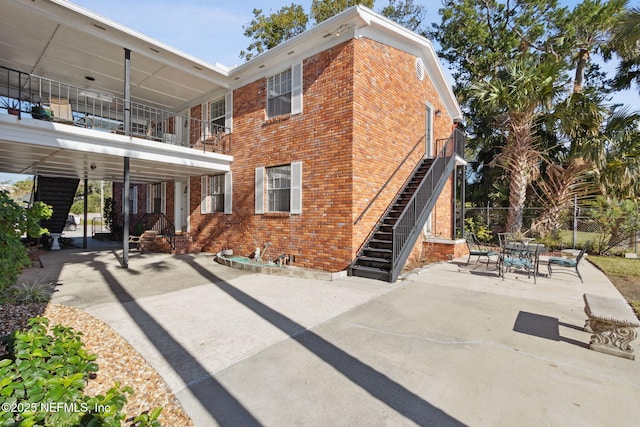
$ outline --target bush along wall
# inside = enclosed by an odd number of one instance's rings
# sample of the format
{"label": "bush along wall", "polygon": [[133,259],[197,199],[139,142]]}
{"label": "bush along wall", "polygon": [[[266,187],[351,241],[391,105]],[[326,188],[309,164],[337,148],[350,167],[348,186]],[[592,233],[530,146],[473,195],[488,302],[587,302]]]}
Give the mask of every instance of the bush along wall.
{"label": "bush along wall", "polygon": [[[117,383],[103,395],[89,396],[83,392],[87,382],[98,370],[98,365],[94,362],[97,356],[87,352],[81,339],[81,333],[60,325],[53,327],[50,334],[47,333],[49,319],[38,317],[29,320],[29,329],[22,331],[15,331],[9,338],[9,354],[0,358],[0,427],[15,426],[23,427],[40,426],[99,426],[110,427],[121,426],[125,416],[122,410],[127,401],[127,395],[134,393],[131,388]],[[162,408],[156,408],[135,418],[132,425],[142,427],[161,425],[158,419]]]}

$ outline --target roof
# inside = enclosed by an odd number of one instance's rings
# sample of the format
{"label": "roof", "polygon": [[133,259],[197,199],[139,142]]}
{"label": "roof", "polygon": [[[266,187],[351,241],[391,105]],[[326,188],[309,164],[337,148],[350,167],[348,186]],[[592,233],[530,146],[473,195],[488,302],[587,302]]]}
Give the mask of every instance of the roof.
{"label": "roof", "polygon": [[132,100],[175,112],[179,112],[197,103],[271,73],[283,63],[289,63],[297,57],[304,58],[354,37],[367,37],[398,48],[421,57],[431,78],[451,117],[455,120],[462,119],[462,114],[430,41],[363,6],[354,6],[241,65],[233,68],[207,63],[66,0],[0,0],[2,4],[0,19],[0,65],[67,83],[82,88],[97,90],[116,95],[123,92],[124,80],[123,65],[125,48],[131,50],[131,92]]}

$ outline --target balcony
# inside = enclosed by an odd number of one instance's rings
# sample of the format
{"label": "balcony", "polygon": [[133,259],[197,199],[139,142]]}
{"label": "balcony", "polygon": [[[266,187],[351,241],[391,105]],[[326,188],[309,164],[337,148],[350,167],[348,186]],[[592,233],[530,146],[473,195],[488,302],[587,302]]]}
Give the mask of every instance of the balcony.
{"label": "balcony", "polygon": [[0,67],[0,114],[14,114],[20,119],[28,118],[97,131],[113,135],[123,135],[141,140],[193,149],[206,153],[230,154],[231,150],[231,132],[229,128],[153,106],[132,101],[128,103],[130,115],[128,130],[124,128],[125,116],[127,104],[124,99],[92,89],[82,88],[38,76]]}

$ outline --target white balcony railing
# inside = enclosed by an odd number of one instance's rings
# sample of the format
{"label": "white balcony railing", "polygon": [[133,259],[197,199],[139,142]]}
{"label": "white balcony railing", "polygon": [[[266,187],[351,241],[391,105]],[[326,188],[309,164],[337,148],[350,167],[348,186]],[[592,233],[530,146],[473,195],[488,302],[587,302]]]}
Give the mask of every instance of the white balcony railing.
{"label": "white balcony railing", "polygon": [[231,134],[229,128],[140,103],[130,101],[130,125],[128,130],[124,130],[125,99],[88,89],[83,89],[42,77],[6,68],[0,66],[0,114],[14,114],[22,118],[28,118],[50,121],[145,139],[157,142],[193,148],[207,152],[231,153]]}

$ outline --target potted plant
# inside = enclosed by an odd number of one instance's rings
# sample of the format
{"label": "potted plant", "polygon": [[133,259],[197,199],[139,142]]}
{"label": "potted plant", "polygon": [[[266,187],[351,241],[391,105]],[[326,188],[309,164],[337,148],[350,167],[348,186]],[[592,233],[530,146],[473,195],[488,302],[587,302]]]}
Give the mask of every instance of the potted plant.
{"label": "potted plant", "polygon": [[31,114],[34,119],[49,121],[53,121],[53,112],[48,108],[42,106],[40,102],[35,102],[31,109]]}
{"label": "potted plant", "polygon": [[8,114],[14,115],[18,116],[20,111],[20,101],[16,99],[6,97],[2,97],[2,106],[7,110]]}

